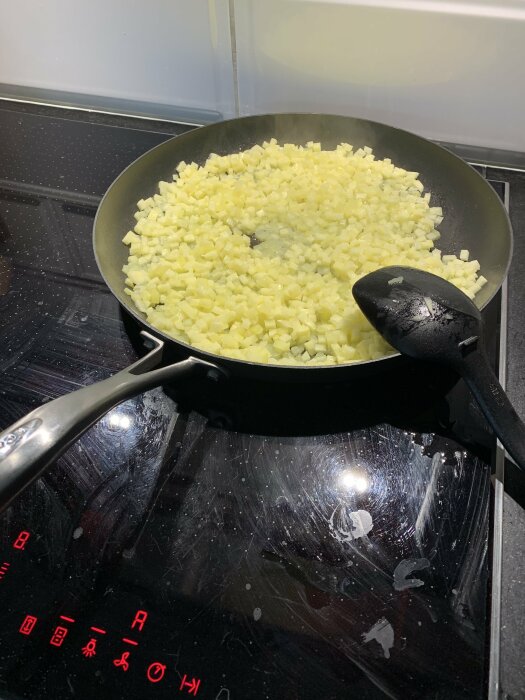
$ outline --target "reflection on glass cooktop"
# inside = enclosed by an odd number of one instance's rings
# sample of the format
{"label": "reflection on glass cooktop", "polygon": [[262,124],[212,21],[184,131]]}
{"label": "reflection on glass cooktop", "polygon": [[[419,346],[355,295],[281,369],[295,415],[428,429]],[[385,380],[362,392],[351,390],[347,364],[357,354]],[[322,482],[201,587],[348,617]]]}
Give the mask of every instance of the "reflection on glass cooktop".
{"label": "reflection on glass cooktop", "polygon": [[[9,508],[0,519],[0,694],[6,698],[209,698],[215,700],[338,700],[344,698],[482,698],[487,676],[490,489],[492,440],[479,413],[455,376],[408,362],[394,371],[352,385],[309,387],[235,386],[220,390],[197,385],[155,389],[110,411]],[[10,134],[10,150],[20,152],[16,167],[0,148],[0,428],[7,426],[36,405],[113,373],[136,358],[135,334],[96,272],[91,246],[91,226],[98,199],[111,179],[136,156],[168,135],[0,109],[1,134]],[[491,357],[497,356],[498,299],[485,311]],[[72,152],[83,159],[82,173],[68,162]]]}

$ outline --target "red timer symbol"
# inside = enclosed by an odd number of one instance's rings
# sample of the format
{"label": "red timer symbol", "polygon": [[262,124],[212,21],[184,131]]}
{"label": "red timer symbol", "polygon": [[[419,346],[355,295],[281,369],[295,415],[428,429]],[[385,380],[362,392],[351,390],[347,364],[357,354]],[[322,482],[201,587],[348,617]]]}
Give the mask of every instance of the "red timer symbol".
{"label": "red timer symbol", "polygon": [[166,669],[166,665],[162,664],[158,662],[154,662],[148,667],[147,672],[147,676],[148,680],[152,683],[156,683],[160,682],[163,678],[165,674]]}

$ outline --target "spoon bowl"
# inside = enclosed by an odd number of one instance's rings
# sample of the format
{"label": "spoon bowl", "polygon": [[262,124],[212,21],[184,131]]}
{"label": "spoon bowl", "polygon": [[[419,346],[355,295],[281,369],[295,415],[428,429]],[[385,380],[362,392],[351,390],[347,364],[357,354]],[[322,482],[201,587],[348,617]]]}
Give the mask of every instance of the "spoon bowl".
{"label": "spoon bowl", "polygon": [[482,333],[482,320],[480,310],[461,290],[439,276],[414,268],[394,266],[380,269],[363,277],[354,284],[353,295],[366,317],[387,342],[403,354],[415,358],[454,366],[462,362],[465,354],[474,350]]}
{"label": "spoon bowl", "polygon": [[356,282],[352,290],[355,300],[368,320],[390,345],[403,354],[418,360],[432,362],[451,367],[463,377],[495,433],[518,466],[525,471],[525,426],[511,404],[490,365],[483,346],[483,321],[480,311],[469,297],[451,283],[431,273],[410,267],[389,266],[370,273]]}

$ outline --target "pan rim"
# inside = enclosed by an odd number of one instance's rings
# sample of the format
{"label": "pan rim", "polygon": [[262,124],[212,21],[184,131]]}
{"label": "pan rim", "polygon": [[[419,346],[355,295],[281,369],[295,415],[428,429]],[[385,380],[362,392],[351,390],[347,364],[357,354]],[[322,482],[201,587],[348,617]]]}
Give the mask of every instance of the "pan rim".
{"label": "pan rim", "polygon": [[404,134],[413,139],[421,141],[446,154],[466,167],[484,183],[499,205],[506,221],[509,235],[509,253],[500,284],[482,305],[473,300],[480,312],[490,303],[500,290],[508,274],[514,253],[514,233],[509,213],[495,191],[484,177],[469,163],[444,146],[413,132],[383,122],[342,114],[315,112],[286,111],[284,112],[266,112],[236,117],[196,127],[167,139],[149,149],[136,158],[117,175],[106,190],[98,206],[93,225],[92,242],[95,259],[99,273],[110,291],[120,304],[140,325],[144,326],[154,335],[166,343],[174,343],[188,351],[189,356],[196,354],[210,362],[228,363],[234,366],[279,369],[298,372],[308,370],[324,371],[356,367],[366,367],[378,363],[385,363],[403,356],[398,351],[373,359],[334,364],[312,365],[292,365],[254,362],[211,353],[186,343],[155,328],[130,301],[126,303],[116,295],[104,272],[97,249],[97,225],[102,208],[119,179],[140,161],[170,142],[181,139],[195,131],[212,130],[225,124],[246,122],[258,118],[271,118],[281,116],[287,118],[306,116],[325,118],[344,118]]}

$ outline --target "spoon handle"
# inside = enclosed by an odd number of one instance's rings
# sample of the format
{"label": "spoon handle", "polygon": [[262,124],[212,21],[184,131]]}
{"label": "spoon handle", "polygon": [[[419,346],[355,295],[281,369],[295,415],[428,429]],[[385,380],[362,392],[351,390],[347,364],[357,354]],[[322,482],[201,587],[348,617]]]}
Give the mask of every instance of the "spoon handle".
{"label": "spoon handle", "polygon": [[525,471],[525,425],[518,415],[498,380],[483,350],[477,349],[465,356],[458,370],[465,380],[486,418],[503,445],[518,467]]}

